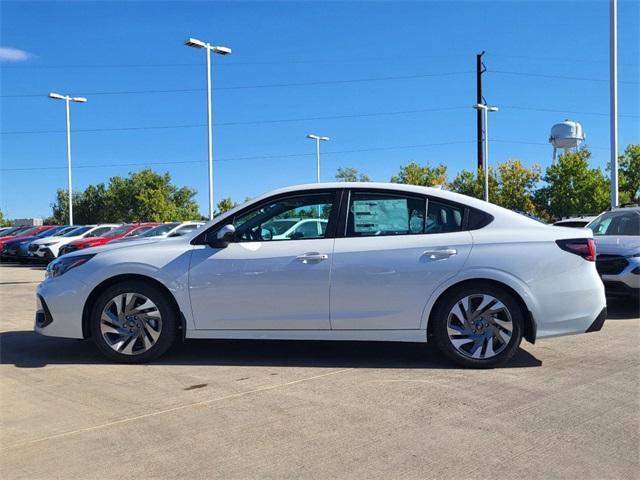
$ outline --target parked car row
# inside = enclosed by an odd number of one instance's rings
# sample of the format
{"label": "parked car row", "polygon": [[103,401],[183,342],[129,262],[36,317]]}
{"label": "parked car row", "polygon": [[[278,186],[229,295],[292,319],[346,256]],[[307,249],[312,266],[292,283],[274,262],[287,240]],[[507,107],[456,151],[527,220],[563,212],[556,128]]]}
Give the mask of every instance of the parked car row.
{"label": "parked car row", "polygon": [[1,261],[36,262],[48,262],[66,253],[115,242],[139,238],[154,238],[159,239],[185,234],[201,226],[203,222],[176,222],[164,223],[144,222],[146,223],[60,226],[47,225],[35,227],[6,227],[0,230],[0,257]]}

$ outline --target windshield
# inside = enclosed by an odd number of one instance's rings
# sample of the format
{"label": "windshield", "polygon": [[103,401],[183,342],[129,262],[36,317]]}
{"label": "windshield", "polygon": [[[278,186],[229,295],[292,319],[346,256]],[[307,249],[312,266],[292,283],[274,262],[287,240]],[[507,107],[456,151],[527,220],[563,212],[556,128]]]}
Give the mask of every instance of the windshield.
{"label": "windshield", "polygon": [[2,236],[10,236],[20,231],[23,227],[13,227],[9,229],[2,233]]}
{"label": "windshield", "polygon": [[586,227],[590,228],[595,236],[635,236],[640,235],[640,212],[634,211],[611,211],[603,214]]}
{"label": "windshield", "polygon": [[58,232],[63,228],[61,227],[55,227],[39,232],[38,234],[34,235],[39,238],[45,238],[51,236],[52,236]]}
{"label": "windshield", "polygon": [[151,229],[145,232],[140,235],[142,237],[150,237],[163,235],[167,233],[174,228],[180,224],[178,223],[171,223],[167,224],[164,224]]}
{"label": "windshield", "polygon": [[77,236],[82,234],[92,228],[93,227],[89,227],[85,226],[83,227],[79,227],[75,228],[72,230],[65,233],[61,236],[68,237]]}
{"label": "windshield", "polygon": [[32,227],[25,230],[18,232],[19,235],[24,236],[32,236],[36,234],[38,230],[39,227]]}
{"label": "windshield", "polygon": [[123,235],[132,228],[132,225],[123,225],[121,226],[113,229],[103,235],[102,236],[102,237],[107,238],[111,238],[121,236]]}

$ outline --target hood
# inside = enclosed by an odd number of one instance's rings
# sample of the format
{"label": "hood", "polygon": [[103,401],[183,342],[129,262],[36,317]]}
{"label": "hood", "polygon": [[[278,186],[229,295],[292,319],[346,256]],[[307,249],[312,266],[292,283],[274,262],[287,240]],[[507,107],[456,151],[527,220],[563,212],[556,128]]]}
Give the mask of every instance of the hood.
{"label": "hood", "polygon": [[16,245],[23,242],[28,242],[36,240],[40,239],[39,238],[35,236],[29,236],[27,237],[20,237],[10,238],[3,243],[7,246],[11,246]]}
{"label": "hood", "polygon": [[594,237],[596,244],[596,250],[598,254],[617,255],[629,256],[640,253],[640,237],[634,236],[596,236]]}
{"label": "hood", "polygon": [[146,239],[133,240],[125,242],[111,242],[93,247],[79,250],[66,254],[70,256],[103,253],[105,252],[134,247],[144,245],[145,247],[158,242],[158,239],[150,238],[144,238]]}
{"label": "hood", "polygon": [[91,237],[89,238],[83,238],[75,240],[70,243],[77,245],[84,245],[92,243],[97,243],[98,245],[102,245],[110,240],[109,238],[101,237]]}
{"label": "hood", "polygon": [[33,243],[41,244],[46,243],[63,241],[61,240],[65,239],[70,239],[77,238],[79,237],[74,237],[54,236],[49,236],[51,237],[39,238],[34,240]]}

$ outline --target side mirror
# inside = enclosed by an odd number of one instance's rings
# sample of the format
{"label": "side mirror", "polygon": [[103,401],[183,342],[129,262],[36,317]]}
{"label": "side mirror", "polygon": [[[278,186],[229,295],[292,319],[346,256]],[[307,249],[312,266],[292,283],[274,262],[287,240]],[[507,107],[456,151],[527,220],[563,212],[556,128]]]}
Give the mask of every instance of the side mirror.
{"label": "side mirror", "polygon": [[213,235],[207,235],[206,239],[206,243],[212,247],[217,248],[226,248],[228,244],[234,242],[235,240],[236,229],[232,224],[228,224],[224,226]]}

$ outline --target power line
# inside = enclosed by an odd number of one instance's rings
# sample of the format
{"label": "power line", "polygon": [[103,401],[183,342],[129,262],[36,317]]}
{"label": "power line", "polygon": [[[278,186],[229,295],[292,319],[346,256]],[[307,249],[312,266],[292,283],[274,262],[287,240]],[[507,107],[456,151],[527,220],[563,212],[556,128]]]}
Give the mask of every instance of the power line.
{"label": "power line", "polygon": [[[355,83],[399,80],[449,76],[462,75],[472,73],[471,71],[457,71],[453,72],[445,72],[425,74],[418,74],[398,76],[372,77],[364,78],[335,80],[304,82],[276,83],[270,84],[244,85],[213,88],[215,90],[231,90],[254,89],[326,85]],[[175,93],[201,92],[205,90],[201,88],[194,88],[192,89],[136,90],[110,91],[87,92],[83,91],[78,93],[86,96],[107,95],[146,94]],[[48,93],[41,93],[39,94],[20,94],[0,95],[3,98],[13,98],[44,97]]]}
{"label": "power line", "polygon": [[[378,151],[400,150],[441,146],[468,144],[476,143],[472,140],[462,140],[458,141],[453,141],[434,143],[389,146],[331,151],[323,152],[323,155],[338,155],[352,153],[362,153]],[[193,160],[189,161],[147,162],[114,163],[85,165],[76,165],[73,169],[109,168],[114,167],[164,165],[190,164],[206,163],[206,160]],[[279,159],[315,156],[315,153],[306,153],[284,154],[219,158],[215,162]],[[67,169],[66,166],[58,167],[28,167],[6,168],[0,169],[1,172],[22,171],[53,170]],[[514,140],[491,139],[492,142],[510,144],[519,144],[549,147],[549,143]],[[609,147],[594,147],[590,146],[589,149],[596,149],[607,150]]]}
{"label": "power line", "polygon": [[[585,81],[604,82],[609,82],[609,79],[586,77],[569,76],[548,74],[529,72],[522,72],[499,70],[487,70],[487,73],[532,77],[567,80]],[[640,82],[636,81],[619,81],[619,83],[634,84],[638,84]]]}
{"label": "power line", "polygon": [[[500,109],[510,109],[515,110],[536,111],[541,112],[560,113],[569,114],[586,115],[605,116],[609,117],[609,113],[603,112],[576,111],[572,110],[552,109],[533,107],[516,106],[504,105],[500,105]],[[618,114],[619,118],[620,117],[640,118],[640,115],[634,114]]]}
{"label": "power line", "polygon": [[[299,117],[279,119],[254,120],[216,123],[215,126],[232,126],[255,125],[327,120],[402,115],[422,113],[464,110],[469,110],[468,106],[453,106],[449,107],[430,108],[407,110],[362,113],[307,117]],[[87,133],[154,130],[159,130],[193,128],[201,128],[207,125],[203,124],[185,124],[150,126],[110,127],[83,129],[74,129],[74,133]],[[500,109],[505,109],[542,112],[585,115],[607,116],[610,114],[603,112],[594,112],[544,108],[509,105],[501,105]],[[0,131],[0,135],[45,134],[53,134],[64,133],[66,130],[19,130],[17,131]],[[640,118],[640,115],[630,114],[619,114],[620,117]]]}
{"label": "power line", "polygon": [[[539,142],[519,141],[513,140],[509,140],[491,139],[491,142],[510,144],[535,145],[533,146],[549,146],[549,143]],[[609,148],[607,147],[590,146],[587,148],[592,149],[601,150],[609,150]]]}
{"label": "power line", "polygon": [[[388,81],[427,78],[470,74],[475,72],[467,70],[463,71],[442,72],[438,73],[379,77],[305,82],[297,82],[219,87],[213,90],[234,90],[293,87],[359,83],[365,82]],[[117,91],[77,92],[80,94],[89,96],[108,95],[153,94],[182,93],[203,92],[203,88],[192,88],[186,89],[179,89],[128,90]],[[487,73],[555,79],[603,82],[608,82],[608,79],[603,79],[587,77],[568,76],[545,74],[530,72],[522,72],[499,70],[487,70]],[[0,98],[16,98],[45,97],[47,93],[32,94],[18,94],[0,95]],[[640,83],[636,81],[622,81],[618,83],[636,84]]]}
{"label": "power line", "polygon": [[[408,110],[351,114],[293,118],[227,122],[216,123],[215,126],[239,126],[244,125],[267,124],[286,123],[304,121],[312,121],[355,118],[412,114],[418,113],[437,112],[459,110],[468,110],[467,106],[460,106],[456,107],[451,107],[431,108]],[[180,128],[198,128],[206,126],[206,124],[184,124],[180,125],[149,126],[131,127],[119,127],[105,128],[83,129],[74,129],[74,133],[81,132],[101,132],[124,131],[149,130]],[[27,130],[25,131],[0,131],[0,135],[29,134],[39,134],[64,133],[66,130]]]}
{"label": "power line", "polygon": [[[388,146],[332,151],[323,152],[323,155],[336,155],[350,153],[360,153],[378,151],[397,150],[443,146],[473,143],[470,141],[451,141],[445,142],[420,144]],[[73,169],[103,168],[108,167],[136,166],[159,165],[185,164],[192,163],[206,163],[206,160],[197,160],[192,161],[147,162],[98,164],[88,165],[76,165]],[[315,156],[315,153],[306,153],[285,154],[258,156],[230,157],[217,159],[216,162],[259,160],[302,157]],[[27,167],[5,168],[0,169],[1,172],[16,171],[54,170],[63,169],[67,169],[66,165],[59,167]]]}
{"label": "power line", "polygon": [[[99,68],[152,68],[175,67],[202,67],[201,63],[193,62],[163,62],[158,63],[86,64],[63,64],[41,65],[3,65],[1,69],[20,70],[47,69],[88,69]],[[377,57],[358,56],[349,58],[314,59],[296,59],[269,61],[230,61],[219,64],[216,68],[223,68],[241,66],[268,65],[311,64],[355,63],[365,63],[390,62],[389,56]],[[562,57],[543,57],[494,53],[488,53],[489,57],[550,62],[575,63],[608,63],[609,59],[576,58],[572,56]],[[409,56],[395,55],[391,60],[409,60],[418,61],[433,58],[449,59],[453,57],[469,57],[471,53],[447,53],[449,54]],[[638,63],[624,63],[623,65],[637,67]]]}

